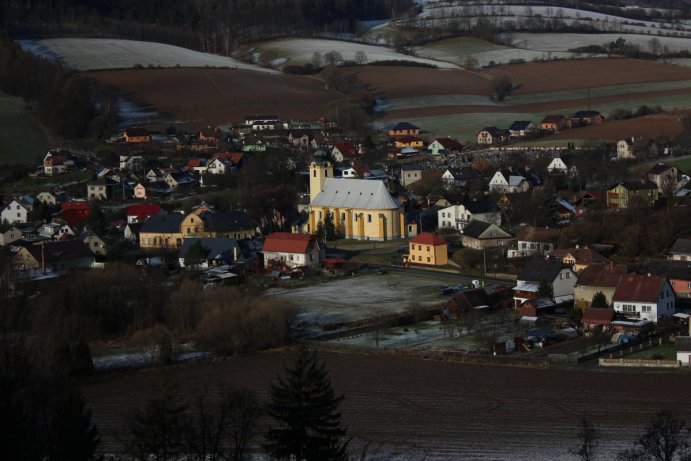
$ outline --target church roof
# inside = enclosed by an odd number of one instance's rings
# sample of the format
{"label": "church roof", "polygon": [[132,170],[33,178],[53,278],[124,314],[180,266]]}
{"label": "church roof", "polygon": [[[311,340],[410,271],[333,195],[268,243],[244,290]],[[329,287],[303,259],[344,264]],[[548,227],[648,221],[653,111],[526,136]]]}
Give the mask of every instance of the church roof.
{"label": "church roof", "polygon": [[398,209],[400,204],[396,199],[392,197],[384,183],[378,180],[350,179],[346,180],[333,178],[327,178],[322,190],[312,201],[311,205],[335,208],[346,208],[380,210],[383,209]]}

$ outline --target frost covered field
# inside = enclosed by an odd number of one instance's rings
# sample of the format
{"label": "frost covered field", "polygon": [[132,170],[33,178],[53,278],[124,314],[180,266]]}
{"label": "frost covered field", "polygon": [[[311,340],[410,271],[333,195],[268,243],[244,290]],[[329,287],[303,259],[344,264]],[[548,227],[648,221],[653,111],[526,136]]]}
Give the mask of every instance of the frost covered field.
{"label": "frost covered field", "polygon": [[640,34],[625,34],[617,33],[595,34],[560,33],[514,33],[513,38],[514,44],[518,47],[525,49],[539,51],[566,51],[569,49],[592,45],[602,45],[616,40],[621,37],[631,44],[640,46],[643,50],[647,50],[651,39],[656,37],[660,42],[661,46],[667,46],[671,52],[686,50],[691,50],[691,38],[671,37]]}
{"label": "frost covered field", "polygon": [[386,47],[334,40],[316,39],[298,39],[285,39],[268,42],[261,45],[260,49],[265,50],[272,49],[276,51],[279,58],[289,58],[289,62],[304,63],[310,62],[314,53],[317,52],[323,55],[332,51],[339,52],[344,60],[355,60],[355,55],[359,50],[365,53],[369,64],[377,61],[396,60],[409,61],[433,65],[442,68],[456,68],[457,66],[453,63],[437,61],[433,59],[422,58],[399,53]]}
{"label": "frost covered field", "polygon": [[20,41],[22,48],[35,54],[57,60],[69,67],[79,71],[117,69],[125,69],[140,65],[144,67],[218,67],[253,70],[276,73],[275,71],[243,63],[232,58],[204,53],[166,44],[128,40],[85,38],[59,38],[55,39],[29,40]]}

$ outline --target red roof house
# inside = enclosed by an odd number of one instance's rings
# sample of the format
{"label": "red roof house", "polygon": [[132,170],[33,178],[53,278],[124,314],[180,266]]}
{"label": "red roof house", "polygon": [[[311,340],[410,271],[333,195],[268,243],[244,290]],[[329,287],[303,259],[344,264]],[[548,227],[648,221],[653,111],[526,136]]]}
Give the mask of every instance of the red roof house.
{"label": "red roof house", "polygon": [[321,259],[323,259],[325,249],[319,240],[315,235],[283,232],[276,232],[266,237],[262,249],[265,267],[272,270],[283,269],[288,269],[302,267],[308,267],[312,269],[319,269]]}
{"label": "red roof house", "polygon": [[127,211],[127,222],[130,224],[135,223],[139,223],[143,222],[147,220],[152,216],[156,215],[161,214],[162,210],[159,204],[151,203],[153,204],[136,204],[129,207]]}
{"label": "red roof house", "polygon": [[448,246],[445,240],[434,233],[426,232],[422,232],[409,241],[409,255],[407,260],[407,264],[419,264],[441,266],[448,264]]}
{"label": "red roof house", "polygon": [[241,152],[227,152],[223,153],[217,153],[213,155],[212,159],[218,158],[227,161],[231,163],[237,167],[241,164],[244,157],[244,154]]}
{"label": "red roof house", "polygon": [[61,218],[69,224],[71,228],[73,225],[85,222],[89,216],[91,211],[89,204],[86,200],[75,200],[64,201],[61,205]]}

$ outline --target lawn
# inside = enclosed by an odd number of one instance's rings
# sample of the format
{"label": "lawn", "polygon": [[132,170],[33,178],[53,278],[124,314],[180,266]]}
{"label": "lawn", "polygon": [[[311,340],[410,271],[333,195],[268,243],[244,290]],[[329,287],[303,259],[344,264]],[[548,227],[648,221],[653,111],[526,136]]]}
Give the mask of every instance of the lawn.
{"label": "lawn", "polygon": [[676,360],[676,353],[675,348],[673,344],[667,344],[665,345],[655,346],[642,351],[627,355],[626,359],[655,360],[655,359],[668,360]]}
{"label": "lawn", "polygon": [[20,163],[29,164],[39,162],[49,147],[49,142],[44,133],[27,111],[24,102],[20,99],[0,94],[0,140],[0,164],[13,163]]}

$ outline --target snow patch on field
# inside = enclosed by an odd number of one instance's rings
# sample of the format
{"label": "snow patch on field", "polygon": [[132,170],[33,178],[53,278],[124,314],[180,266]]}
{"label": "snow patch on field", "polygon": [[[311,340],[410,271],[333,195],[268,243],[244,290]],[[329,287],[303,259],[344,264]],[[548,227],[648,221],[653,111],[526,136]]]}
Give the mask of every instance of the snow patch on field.
{"label": "snow patch on field", "polygon": [[147,67],[217,67],[255,70],[264,72],[277,73],[276,71],[246,64],[232,58],[199,52],[175,46],[160,43],[113,39],[79,38],[58,38],[56,39],[28,40],[19,41],[22,48],[35,54],[56,60],[73,69],[80,71],[132,68],[136,65]]}
{"label": "snow patch on field", "polygon": [[385,47],[344,41],[321,39],[306,39],[297,38],[293,39],[283,39],[265,43],[260,48],[265,49],[275,49],[281,57],[288,57],[292,61],[303,63],[310,62],[314,53],[317,52],[323,55],[332,51],[339,52],[344,60],[354,61],[356,52],[361,51],[365,53],[368,63],[391,60],[400,60],[427,64],[443,68],[458,68],[455,64],[403,54]]}
{"label": "snow patch on field", "polygon": [[516,45],[530,50],[545,51],[565,51],[575,48],[593,45],[602,45],[616,40],[621,37],[628,43],[640,46],[644,50],[648,51],[648,45],[651,39],[655,38],[659,39],[662,46],[666,46],[673,52],[687,50],[691,49],[691,38],[655,36],[639,34],[620,34],[616,33],[596,34],[558,33],[517,33],[513,35]]}

